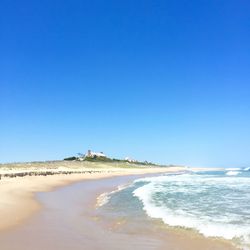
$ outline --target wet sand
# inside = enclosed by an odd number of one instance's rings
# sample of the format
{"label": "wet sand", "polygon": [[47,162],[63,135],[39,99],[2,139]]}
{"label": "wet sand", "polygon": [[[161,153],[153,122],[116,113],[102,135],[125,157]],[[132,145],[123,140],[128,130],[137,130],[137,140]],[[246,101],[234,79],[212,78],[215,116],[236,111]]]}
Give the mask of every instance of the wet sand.
{"label": "wet sand", "polygon": [[[36,193],[34,200],[34,193],[40,188],[34,189],[29,201],[33,200],[41,209],[32,215],[26,218],[25,222],[10,228],[7,230],[2,230],[0,234],[0,249],[3,250],[58,250],[72,249],[76,250],[85,249],[140,249],[167,249],[171,250],[184,249],[182,250],[201,249],[226,250],[234,249],[229,243],[211,239],[207,239],[199,235],[181,230],[176,230],[168,229],[163,226],[152,227],[152,230],[140,230],[140,225],[133,231],[125,230],[117,230],[117,228],[106,223],[96,212],[95,206],[97,196],[104,192],[114,190],[119,185],[124,184],[138,177],[139,176],[125,176],[119,177],[94,180],[86,180],[55,189],[49,192]],[[72,181],[68,179],[61,180],[56,183],[51,180],[50,190],[53,186],[64,185]],[[40,177],[44,179],[49,177]]]}

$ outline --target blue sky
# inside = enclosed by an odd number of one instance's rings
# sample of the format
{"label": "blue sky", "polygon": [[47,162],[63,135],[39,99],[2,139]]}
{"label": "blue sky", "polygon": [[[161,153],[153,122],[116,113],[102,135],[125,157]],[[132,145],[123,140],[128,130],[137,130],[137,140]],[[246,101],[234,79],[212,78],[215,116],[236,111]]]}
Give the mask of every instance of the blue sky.
{"label": "blue sky", "polygon": [[0,162],[26,161],[60,159],[91,149],[104,152],[113,157],[121,157],[130,156],[138,159],[170,164],[182,164],[196,166],[250,166],[250,158],[250,5],[249,1],[216,0],[202,1],[161,1],[137,0],[117,1],[45,0],[43,1],[5,1],[1,4],[0,31]]}

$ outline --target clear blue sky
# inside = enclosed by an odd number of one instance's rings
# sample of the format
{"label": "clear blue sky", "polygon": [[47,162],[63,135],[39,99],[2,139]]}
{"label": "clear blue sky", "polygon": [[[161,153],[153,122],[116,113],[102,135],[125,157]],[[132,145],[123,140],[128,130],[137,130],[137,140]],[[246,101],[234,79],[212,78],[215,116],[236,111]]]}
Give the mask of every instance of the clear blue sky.
{"label": "clear blue sky", "polygon": [[221,0],[187,1],[170,1],[136,0],[116,1],[74,0],[68,1],[58,0],[26,1],[2,1],[0,15],[0,162],[60,159],[91,149],[104,152],[113,157],[131,156],[140,160],[147,160],[162,163],[183,164],[197,166],[250,166],[250,1]]}

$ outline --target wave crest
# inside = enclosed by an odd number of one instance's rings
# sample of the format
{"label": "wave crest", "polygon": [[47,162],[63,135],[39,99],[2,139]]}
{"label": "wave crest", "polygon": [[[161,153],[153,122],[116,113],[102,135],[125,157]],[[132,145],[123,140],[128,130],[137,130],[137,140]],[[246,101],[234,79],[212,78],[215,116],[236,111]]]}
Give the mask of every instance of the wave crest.
{"label": "wave crest", "polygon": [[228,176],[235,176],[241,173],[240,171],[229,171],[225,174]]}

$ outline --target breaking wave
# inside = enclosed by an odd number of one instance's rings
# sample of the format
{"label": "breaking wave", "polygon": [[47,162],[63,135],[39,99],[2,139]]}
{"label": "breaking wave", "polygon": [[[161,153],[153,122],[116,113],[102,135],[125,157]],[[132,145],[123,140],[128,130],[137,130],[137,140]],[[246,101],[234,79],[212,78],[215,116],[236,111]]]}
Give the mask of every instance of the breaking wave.
{"label": "breaking wave", "polygon": [[140,200],[147,215],[153,218],[161,219],[166,224],[172,226],[193,229],[208,237],[220,237],[238,242],[244,245],[250,245],[250,175],[244,175],[239,177],[240,171],[234,169],[226,172],[215,175],[197,174],[172,175],[140,179],[134,182],[141,185],[133,191],[133,195]]}

